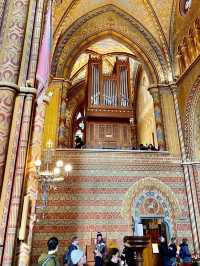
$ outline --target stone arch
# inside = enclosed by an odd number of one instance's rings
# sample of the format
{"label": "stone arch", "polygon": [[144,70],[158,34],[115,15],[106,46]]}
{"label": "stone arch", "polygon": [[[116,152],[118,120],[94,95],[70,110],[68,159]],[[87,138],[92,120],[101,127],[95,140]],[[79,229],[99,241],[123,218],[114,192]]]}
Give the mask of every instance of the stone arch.
{"label": "stone arch", "polygon": [[196,137],[195,134],[197,133],[195,129],[197,125],[196,124],[196,119],[199,114],[199,112],[195,112],[198,110],[198,106],[200,106],[200,75],[195,82],[191,90],[186,102],[186,112],[184,124],[184,134],[185,138],[186,154],[188,159],[191,159],[196,157],[196,145],[199,144],[195,141]]}
{"label": "stone arch", "polygon": [[[168,212],[165,217],[167,217],[171,224],[172,228],[171,227],[172,232],[176,232],[176,224],[175,220],[179,217],[181,216],[181,209],[178,201],[176,197],[170,187],[166,185],[166,184],[155,178],[143,178],[132,185],[129,189],[125,195],[121,211],[122,217],[128,219],[129,224],[131,224],[132,220],[132,214],[137,214],[132,212],[133,205],[134,206],[138,206],[138,202],[140,202],[141,196],[141,195],[146,194],[146,197],[148,193],[149,193],[155,197],[158,202],[162,205],[165,212]],[[136,209],[134,212],[137,211]]]}
{"label": "stone arch", "polygon": [[[115,6],[111,5],[107,5],[97,9],[90,12],[84,16],[78,19],[73,23],[71,27],[66,30],[59,39],[55,49],[53,60],[52,71],[52,75],[61,75],[65,63],[67,58],[66,54],[69,47],[69,43],[74,47],[78,47],[86,40],[93,35],[96,35],[101,32],[106,30],[115,31],[119,33],[121,29],[121,35],[129,37],[130,33],[131,32],[135,31],[135,37],[137,32],[137,37],[130,39],[132,42],[137,39],[139,47],[148,54],[161,77],[160,80],[164,80],[167,79],[169,70],[167,64],[166,57],[162,50],[160,46],[148,30],[135,19],[120,9]],[[103,16],[108,13],[116,16],[125,23],[117,23],[114,26],[109,23],[106,26],[104,19],[101,19],[101,25],[95,25],[98,27],[87,27],[87,23],[91,22],[94,17],[96,21],[99,15]],[[131,31],[129,27],[129,33],[124,25],[129,25],[131,28]],[[84,26],[84,29],[80,33],[80,28]],[[113,29],[117,26],[117,30]]]}
{"label": "stone arch", "polygon": [[65,65],[65,69],[69,71],[63,75],[68,76],[69,75],[74,64],[78,57],[81,53],[84,50],[89,46],[96,42],[101,40],[107,37],[112,36],[112,38],[128,47],[132,50],[134,51],[135,59],[138,60],[143,63],[144,68],[148,75],[151,84],[158,82],[159,78],[159,74],[154,64],[149,56],[145,51],[140,48],[136,41],[135,43],[134,43],[130,41],[127,37],[120,34],[114,31],[102,31],[104,32],[99,32],[98,34],[91,36],[86,40],[85,39],[84,43],[79,46],[75,48],[69,59],[66,63]]}

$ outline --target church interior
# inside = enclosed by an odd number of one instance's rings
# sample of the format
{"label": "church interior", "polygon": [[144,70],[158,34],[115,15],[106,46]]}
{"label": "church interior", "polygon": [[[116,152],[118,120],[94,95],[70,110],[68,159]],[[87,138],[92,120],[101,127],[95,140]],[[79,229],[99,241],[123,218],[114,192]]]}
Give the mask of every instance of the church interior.
{"label": "church interior", "polygon": [[[47,240],[54,235],[59,239],[58,257],[62,266],[64,253],[73,236],[78,236],[81,247],[86,254],[88,265],[94,266],[93,247],[97,232],[101,232],[108,246],[123,249],[123,236],[135,236],[148,239],[138,266],[161,266],[158,255],[152,251],[152,244],[158,244],[162,235],[169,242],[172,237],[176,237],[178,243],[187,238],[191,252],[200,254],[200,4],[198,0],[0,0],[0,217],[0,266],[18,266],[36,265],[40,255],[47,250]],[[41,91],[37,77],[40,53],[48,32],[47,23],[51,9],[50,58],[44,54],[43,68],[49,71],[48,82]]]}

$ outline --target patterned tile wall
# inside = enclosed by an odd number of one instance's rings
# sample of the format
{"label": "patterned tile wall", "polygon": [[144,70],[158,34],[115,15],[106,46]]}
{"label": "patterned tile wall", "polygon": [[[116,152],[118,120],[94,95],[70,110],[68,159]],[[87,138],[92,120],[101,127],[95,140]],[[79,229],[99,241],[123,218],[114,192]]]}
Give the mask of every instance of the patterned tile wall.
{"label": "patterned tile wall", "polygon": [[[175,196],[181,209],[181,217],[175,217],[177,235],[179,239],[186,235],[191,242],[191,229],[183,173],[179,158],[172,157],[166,152],[149,152],[123,151],[117,152],[101,150],[103,151],[65,150],[58,150],[55,155],[55,160],[61,157],[64,162],[70,162],[73,166],[73,170],[63,183],[57,184],[57,189],[51,191],[49,195],[48,208],[44,215],[44,220],[41,211],[38,211],[36,224],[34,230],[32,256],[32,266],[36,262],[39,255],[46,250],[46,243],[49,237],[56,236],[60,239],[59,254],[62,258],[65,249],[73,235],[78,235],[80,239],[80,243],[83,249],[89,244],[97,231],[102,231],[108,240],[115,240],[122,244],[123,236],[131,233],[131,229],[127,217],[122,217],[121,212],[125,194],[134,183],[145,178],[152,177],[165,184],[171,189]],[[41,205],[41,196],[37,202]]]}

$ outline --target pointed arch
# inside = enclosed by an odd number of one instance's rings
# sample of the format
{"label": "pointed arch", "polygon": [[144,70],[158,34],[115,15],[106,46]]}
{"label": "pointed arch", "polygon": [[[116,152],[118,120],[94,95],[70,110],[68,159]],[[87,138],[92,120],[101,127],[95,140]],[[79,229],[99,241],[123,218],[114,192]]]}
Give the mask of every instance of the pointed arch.
{"label": "pointed arch", "polygon": [[[84,16],[76,20],[60,37],[57,43],[56,48],[54,54],[52,68],[52,75],[62,75],[64,67],[67,62],[66,52],[69,48],[66,48],[73,39],[73,44],[75,49],[86,42],[89,38],[98,34],[102,32],[109,32],[111,37],[113,32],[117,32],[120,36],[120,29],[121,31],[121,35],[129,39],[129,42],[135,43],[138,49],[142,51],[143,57],[147,58],[146,60],[156,69],[159,76],[159,80],[164,80],[168,78],[168,74],[169,70],[167,61],[161,47],[149,31],[134,18],[122,10],[117,7],[113,5],[106,5],[90,12]],[[111,13],[120,18],[119,19],[124,21],[124,25],[118,24],[118,30],[114,29],[114,26],[109,22],[105,25],[96,25],[96,27],[89,27],[89,22],[94,18],[96,19],[100,15]],[[137,44],[136,42],[136,38],[130,37],[130,32],[128,32],[126,26],[124,26],[129,24],[132,32],[134,30],[137,35]],[[80,30],[81,27],[85,27],[77,37],[75,33]],[[146,46],[144,46],[144,42],[146,42]],[[69,57],[72,57],[71,52]],[[151,59],[149,62],[149,58]]]}

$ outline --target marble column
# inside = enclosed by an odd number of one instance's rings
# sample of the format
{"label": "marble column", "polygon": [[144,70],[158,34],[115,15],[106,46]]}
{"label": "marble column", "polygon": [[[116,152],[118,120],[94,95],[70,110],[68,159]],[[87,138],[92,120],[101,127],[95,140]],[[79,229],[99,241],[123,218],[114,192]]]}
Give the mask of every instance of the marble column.
{"label": "marble column", "polygon": [[198,252],[200,251],[200,245],[199,247],[200,240],[199,235],[200,237],[200,215],[198,205],[198,201],[196,193],[196,188],[193,174],[190,173],[192,173],[189,165],[188,165],[186,156],[185,147],[182,129],[180,111],[179,113],[179,108],[177,94],[177,87],[176,83],[172,83],[169,85],[173,98],[175,111],[178,130],[179,139],[181,151],[182,162],[185,181],[185,187],[186,191],[189,210],[191,223],[191,228],[192,232],[194,249]]}
{"label": "marble column", "polygon": [[165,136],[164,131],[164,127],[162,114],[161,103],[160,98],[159,85],[154,85],[150,86],[148,90],[149,90],[150,94],[152,95],[154,107],[154,111],[156,128],[157,138],[158,145],[160,149],[161,150],[165,150],[166,148]]}
{"label": "marble column", "polygon": [[67,131],[66,124],[66,117],[67,99],[67,94],[71,84],[68,80],[63,80],[62,85],[61,99],[60,106],[60,115],[59,122],[58,139],[58,147],[62,148],[66,146],[66,129]]}

